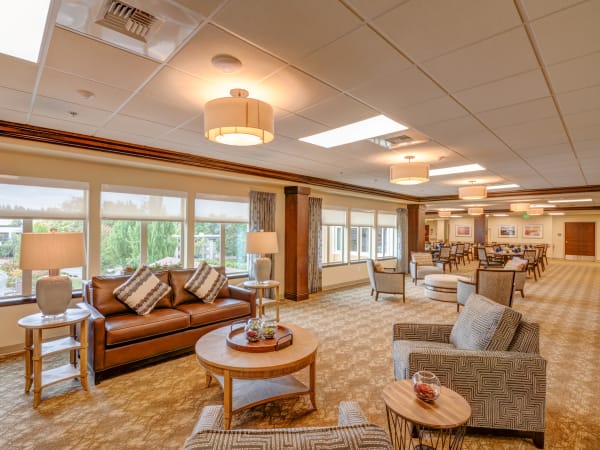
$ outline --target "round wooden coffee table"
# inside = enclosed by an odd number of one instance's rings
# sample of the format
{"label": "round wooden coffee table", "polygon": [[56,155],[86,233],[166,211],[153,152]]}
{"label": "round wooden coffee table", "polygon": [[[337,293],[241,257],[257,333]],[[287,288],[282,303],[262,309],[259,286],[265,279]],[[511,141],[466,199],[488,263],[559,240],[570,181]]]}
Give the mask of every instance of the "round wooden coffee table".
{"label": "round wooden coffee table", "polygon": [[[421,450],[443,448],[457,450],[461,448],[466,430],[466,423],[471,415],[471,409],[468,403],[461,395],[450,389],[442,387],[440,397],[433,402],[425,402],[416,397],[410,380],[401,380],[388,384],[383,391],[383,396],[386,407],[387,418],[390,435],[395,449],[417,449]],[[413,446],[413,439],[418,440],[418,446]]]}
{"label": "round wooden coffee table", "polygon": [[[224,396],[224,429],[230,429],[232,414],[251,407],[277,399],[294,397],[309,394],[312,405],[316,409],[315,391],[316,359],[318,340],[315,334],[308,330],[298,326],[280,324],[293,331],[293,344],[280,350],[262,353],[253,353],[235,350],[227,346],[226,339],[231,330],[230,325],[212,331],[201,337],[197,342],[195,348],[198,361],[207,371],[207,387],[212,378],[216,379],[223,388]],[[307,386],[296,378],[292,374],[309,366],[309,385]]]}

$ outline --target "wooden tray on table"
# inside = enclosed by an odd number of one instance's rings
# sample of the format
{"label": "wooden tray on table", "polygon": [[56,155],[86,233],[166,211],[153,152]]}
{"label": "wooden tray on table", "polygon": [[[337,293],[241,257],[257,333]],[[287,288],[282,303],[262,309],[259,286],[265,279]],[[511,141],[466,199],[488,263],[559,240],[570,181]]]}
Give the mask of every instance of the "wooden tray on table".
{"label": "wooden tray on table", "polygon": [[246,334],[243,326],[237,328],[233,328],[235,324],[232,324],[232,329],[226,339],[227,345],[234,350],[253,353],[260,353],[280,350],[287,347],[293,343],[293,334],[291,330],[284,326],[278,324],[276,332],[272,339],[265,339],[263,338],[255,342],[251,342],[246,338]]}

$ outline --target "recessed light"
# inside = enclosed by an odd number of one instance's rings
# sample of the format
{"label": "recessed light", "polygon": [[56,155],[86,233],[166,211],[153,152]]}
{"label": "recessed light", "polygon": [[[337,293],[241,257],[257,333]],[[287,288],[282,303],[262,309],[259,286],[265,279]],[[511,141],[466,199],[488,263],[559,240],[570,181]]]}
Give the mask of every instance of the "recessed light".
{"label": "recessed light", "polygon": [[470,165],[465,165],[450,167],[439,169],[431,169],[429,174],[432,176],[436,176],[452,174],[471,172],[477,171],[486,170],[485,168],[478,164],[468,164]]}
{"label": "recessed light", "polygon": [[590,198],[586,199],[577,199],[559,200],[548,200],[548,203],[563,203],[582,202],[590,202],[593,200]]}
{"label": "recessed light", "polygon": [[346,125],[320,133],[298,139],[302,141],[326,148],[328,148],[359,141],[391,133],[408,129],[409,128],[383,115],[379,115],[374,117]]}
{"label": "recessed light", "polygon": [[3,2],[2,7],[2,14],[0,14],[0,52],[11,56],[29,61],[34,63],[38,62],[39,55],[47,19],[50,2],[50,0],[21,0],[17,1]]}
{"label": "recessed light", "polygon": [[518,188],[521,186],[517,184],[505,184],[503,185],[493,185],[487,186],[487,190],[496,190],[505,189]]}

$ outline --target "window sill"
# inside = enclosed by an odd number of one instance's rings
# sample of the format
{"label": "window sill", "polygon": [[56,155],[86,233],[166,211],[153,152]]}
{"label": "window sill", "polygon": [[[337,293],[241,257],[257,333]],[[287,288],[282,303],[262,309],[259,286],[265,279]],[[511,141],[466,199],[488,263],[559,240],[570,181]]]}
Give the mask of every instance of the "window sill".
{"label": "window sill", "polygon": [[[36,303],[36,298],[34,294],[30,296],[12,297],[13,298],[0,299],[0,307],[12,306],[19,305]],[[72,291],[72,299],[78,299],[82,297],[82,290]]]}

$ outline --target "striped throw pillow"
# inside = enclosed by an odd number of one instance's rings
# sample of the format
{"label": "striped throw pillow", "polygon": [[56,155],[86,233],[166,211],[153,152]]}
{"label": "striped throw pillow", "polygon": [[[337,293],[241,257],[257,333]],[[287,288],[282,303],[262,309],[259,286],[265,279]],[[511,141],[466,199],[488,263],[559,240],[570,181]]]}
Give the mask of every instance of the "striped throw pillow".
{"label": "striped throw pillow", "polygon": [[228,282],[227,277],[221,274],[207,263],[203,261],[187,282],[185,283],[184,288],[206,303],[213,303],[222,287]]}
{"label": "striped throw pillow", "polygon": [[166,295],[170,293],[171,287],[158,278],[145,266],[140,266],[128,280],[113,291],[114,296],[135,311],[139,315],[145,315],[151,312],[155,305]]}

